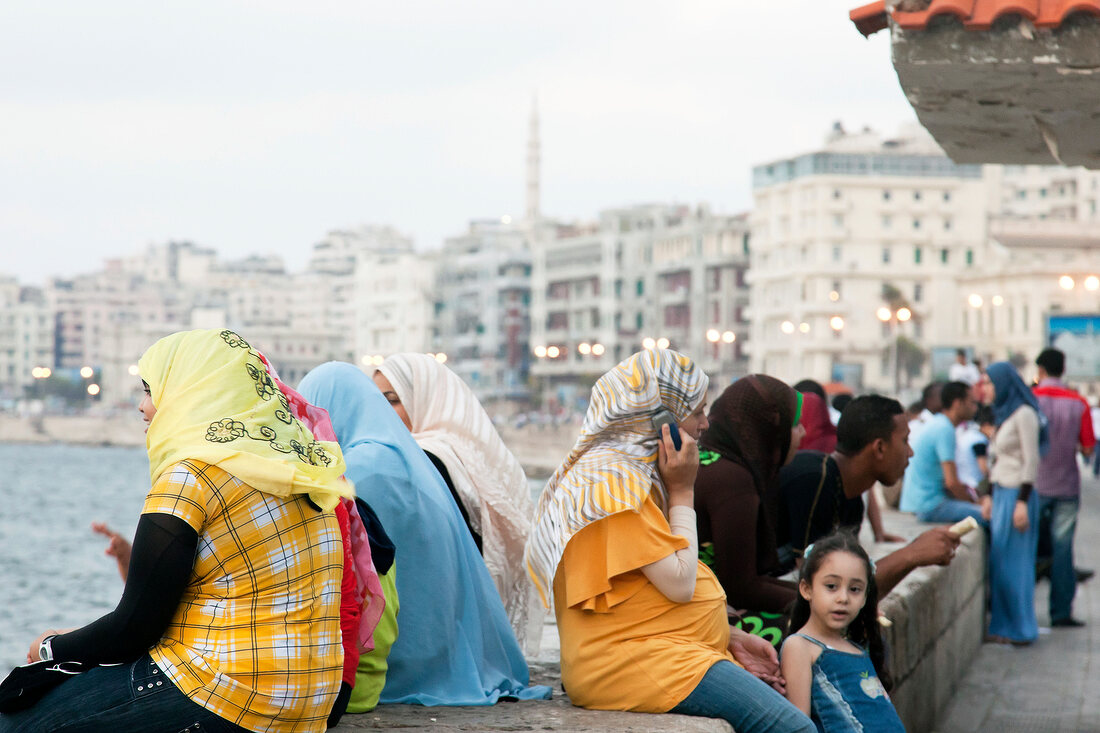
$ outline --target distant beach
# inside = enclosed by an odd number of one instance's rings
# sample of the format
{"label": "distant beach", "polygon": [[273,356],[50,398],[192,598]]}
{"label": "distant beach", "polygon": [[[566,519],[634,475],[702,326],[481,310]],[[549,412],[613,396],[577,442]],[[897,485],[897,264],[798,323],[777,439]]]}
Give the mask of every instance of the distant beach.
{"label": "distant beach", "polygon": [[[22,416],[0,414],[0,443],[15,444],[64,444],[86,446],[145,447],[144,425],[136,411],[134,415],[66,415]],[[579,433],[579,426],[528,425],[522,428],[504,427],[500,430],[503,440],[520,461],[530,479],[543,479],[551,475],[565,457]]]}

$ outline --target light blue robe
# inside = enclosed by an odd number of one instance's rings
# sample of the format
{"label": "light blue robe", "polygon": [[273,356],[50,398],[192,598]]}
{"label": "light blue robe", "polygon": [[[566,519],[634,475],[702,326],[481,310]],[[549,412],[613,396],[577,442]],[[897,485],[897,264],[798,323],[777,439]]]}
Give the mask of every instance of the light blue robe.
{"label": "light blue robe", "polygon": [[397,639],[388,658],[389,667],[380,702],[431,705],[492,705],[502,697],[548,700],[552,691],[546,686],[529,686],[529,669],[509,624],[501,599],[445,482],[370,378],[352,364],[331,362],[313,369],[297,388],[309,402],[328,411],[358,495],[373,508],[396,546],[397,588],[400,604]]}

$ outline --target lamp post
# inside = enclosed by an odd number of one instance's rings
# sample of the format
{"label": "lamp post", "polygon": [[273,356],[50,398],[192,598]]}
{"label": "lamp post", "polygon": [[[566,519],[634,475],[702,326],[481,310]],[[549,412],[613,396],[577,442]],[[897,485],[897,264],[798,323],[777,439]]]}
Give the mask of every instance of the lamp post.
{"label": "lamp post", "polygon": [[890,351],[890,368],[893,384],[893,393],[895,398],[900,391],[898,354],[898,343],[900,335],[900,324],[908,321],[913,317],[910,309],[904,306],[894,309],[884,306],[876,310],[876,316],[881,322],[889,324],[892,341]]}

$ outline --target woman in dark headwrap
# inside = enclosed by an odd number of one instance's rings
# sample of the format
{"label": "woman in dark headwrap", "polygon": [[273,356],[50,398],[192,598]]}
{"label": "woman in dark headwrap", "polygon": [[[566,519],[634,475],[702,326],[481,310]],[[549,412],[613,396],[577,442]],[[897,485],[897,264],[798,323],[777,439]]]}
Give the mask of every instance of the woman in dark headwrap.
{"label": "woman in dark headwrap", "polygon": [[769,505],[779,469],[793,457],[805,432],[799,421],[803,396],[781,381],[765,375],[750,375],[731,384],[715,402],[709,414],[710,427],[701,439],[700,467],[696,482],[695,498],[701,559],[712,568],[726,592],[728,605],[737,610],[743,628],[778,644],[781,638],[782,614],[797,595],[797,586],[769,575],[779,567],[774,528],[774,513]]}

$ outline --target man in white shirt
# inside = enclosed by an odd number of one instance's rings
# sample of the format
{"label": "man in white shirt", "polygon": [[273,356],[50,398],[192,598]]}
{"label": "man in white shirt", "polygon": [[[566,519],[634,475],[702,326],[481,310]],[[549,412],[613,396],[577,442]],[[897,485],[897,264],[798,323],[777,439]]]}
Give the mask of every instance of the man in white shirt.
{"label": "man in white shirt", "polygon": [[976,365],[968,361],[965,350],[959,348],[956,353],[956,361],[949,369],[949,381],[962,382],[972,387],[980,380],[980,372]]}

